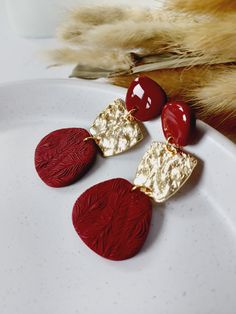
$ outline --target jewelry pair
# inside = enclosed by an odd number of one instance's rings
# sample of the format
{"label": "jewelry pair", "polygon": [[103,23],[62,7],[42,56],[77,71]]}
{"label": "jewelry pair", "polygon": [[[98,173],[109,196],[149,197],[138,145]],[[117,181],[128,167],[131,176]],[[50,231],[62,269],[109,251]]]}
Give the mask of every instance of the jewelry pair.
{"label": "jewelry pair", "polygon": [[89,131],[79,128],[72,128],[56,130],[43,138],[38,145],[35,152],[35,167],[41,179],[50,186],[57,187],[69,185],[83,176],[93,164],[98,150],[106,157],[121,153],[131,148],[144,138],[139,121],[147,121],[155,118],[161,114],[163,132],[167,140],[167,143],[153,142],[141,160],[133,184],[122,178],[117,178],[98,183],[84,192],[77,200],[74,205],[72,215],[73,224],[79,236],[88,247],[101,256],[113,260],[123,260],[131,257],[138,253],[145,241],[149,230],[152,213],[152,206],[151,199],[158,203],[163,202],[177,192],[190,176],[197,163],[196,158],[183,151],[181,147],[188,143],[195,126],[195,120],[190,108],[185,102],[167,102],[166,94],[160,86],[148,77],[139,77],[132,82],[127,92],[126,101],[119,99],[110,104],[95,120]]}

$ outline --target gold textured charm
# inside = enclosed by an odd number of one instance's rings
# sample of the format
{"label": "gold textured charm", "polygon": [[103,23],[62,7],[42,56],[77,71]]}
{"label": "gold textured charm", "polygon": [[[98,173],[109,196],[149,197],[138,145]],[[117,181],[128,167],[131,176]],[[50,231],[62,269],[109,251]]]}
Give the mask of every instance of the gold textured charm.
{"label": "gold textured charm", "polygon": [[93,136],[105,157],[115,155],[123,152],[129,149],[143,139],[143,134],[139,124],[129,113],[126,109],[125,103],[122,99],[118,99],[114,101],[102,112],[99,115],[95,120],[90,130],[91,135]]}
{"label": "gold textured charm", "polygon": [[181,149],[167,143],[153,142],[148,150],[144,155],[138,167],[134,182],[135,186],[140,188],[140,190],[151,197],[157,202],[163,202],[177,192],[190,176],[197,163],[197,159],[181,150]]}

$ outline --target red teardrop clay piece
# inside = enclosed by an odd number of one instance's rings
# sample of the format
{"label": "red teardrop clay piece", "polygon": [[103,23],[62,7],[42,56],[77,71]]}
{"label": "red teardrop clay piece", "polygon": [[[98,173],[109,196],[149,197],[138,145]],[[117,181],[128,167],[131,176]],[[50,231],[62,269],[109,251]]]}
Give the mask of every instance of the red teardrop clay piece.
{"label": "red teardrop clay piece", "polygon": [[145,241],[149,231],[150,224],[152,213],[152,205],[149,197],[139,190],[131,191],[133,185],[127,180],[120,178],[116,178],[95,185],[84,192],[77,200],[73,208],[72,218],[75,229],[80,237],[89,248],[101,256],[111,260],[123,260],[131,257],[138,253]]}
{"label": "red teardrop clay piece", "polygon": [[161,117],[162,121],[162,128],[166,139],[170,138],[170,142],[179,146],[183,146],[187,145],[190,138],[195,127],[195,118],[190,106],[183,101],[173,101],[169,102],[164,106]]}
{"label": "red teardrop clay piece", "polygon": [[126,97],[126,107],[128,111],[133,109],[137,109],[137,111],[131,113],[135,118],[141,121],[147,121],[153,119],[159,115],[160,115],[162,109],[167,100],[166,94],[162,88],[153,80],[147,77],[143,76],[144,77],[139,77],[132,81],[132,82],[128,89]]}
{"label": "red teardrop clay piece", "polygon": [[85,141],[83,140],[91,135],[84,129],[80,128],[67,128],[65,129],[60,129],[52,132],[43,138],[38,145],[35,151],[35,166],[39,176],[46,184],[52,187],[61,187],[66,186],[74,182],[82,176],[91,166],[95,160],[97,149],[96,145],[93,140]]}

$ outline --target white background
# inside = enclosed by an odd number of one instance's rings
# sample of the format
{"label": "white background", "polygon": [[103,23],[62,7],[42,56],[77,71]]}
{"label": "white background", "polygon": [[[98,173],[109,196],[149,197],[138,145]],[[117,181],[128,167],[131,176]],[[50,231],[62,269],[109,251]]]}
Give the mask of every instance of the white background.
{"label": "white background", "polygon": [[0,83],[5,82],[34,78],[66,78],[69,74],[69,69],[64,67],[56,68],[48,70],[45,63],[40,59],[39,55],[41,51],[54,46],[55,46],[56,39],[27,39],[17,36],[11,28],[8,22],[7,16],[4,3],[4,0],[0,0]]}

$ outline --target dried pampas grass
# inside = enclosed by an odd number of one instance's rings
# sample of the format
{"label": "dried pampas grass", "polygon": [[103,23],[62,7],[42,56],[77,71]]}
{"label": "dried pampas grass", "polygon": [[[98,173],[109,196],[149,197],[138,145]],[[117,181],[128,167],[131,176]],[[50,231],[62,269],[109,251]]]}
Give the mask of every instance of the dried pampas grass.
{"label": "dried pampas grass", "polygon": [[68,12],[68,18],[73,21],[77,23],[81,23],[92,26],[95,26],[107,24],[113,24],[111,23],[126,21],[131,19],[137,22],[141,20],[151,21],[151,20],[155,19],[155,11],[151,10],[152,9],[145,8],[145,10],[137,10],[137,8],[119,6],[99,5],[97,6],[87,6],[80,7],[77,11],[76,9]]}
{"label": "dried pampas grass", "polygon": [[127,87],[133,78],[143,73],[155,79],[167,92],[171,96],[182,98],[190,102],[196,110],[198,116],[224,132],[234,134],[236,122],[235,82],[236,42],[236,6],[233,1],[219,0],[211,0],[207,2],[200,0],[169,0],[167,8],[156,10],[137,8],[102,6],[79,8],[69,13],[67,21],[58,29],[58,38],[67,44],[66,48],[57,49],[48,53],[48,58],[57,64],[75,63],[76,66],[71,76],[87,78],[109,77],[111,83]]}
{"label": "dried pampas grass", "polygon": [[[67,21],[59,27],[57,33],[57,37],[62,40],[68,41],[76,44],[80,41],[86,40],[85,36],[80,37],[81,35],[85,35],[86,31],[96,30],[98,26],[111,25],[111,24],[122,23],[127,21],[140,22],[140,21],[151,22],[157,20],[160,18],[156,11],[153,11],[149,9],[141,10],[136,8],[116,6],[106,6],[102,6],[88,7],[80,7],[77,11],[76,9],[68,12],[66,16]],[[89,45],[93,42],[89,41]]]}
{"label": "dried pampas grass", "polygon": [[207,13],[222,14],[222,12],[231,12],[232,10],[236,10],[236,2],[233,0],[206,0],[208,1],[202,0],[167,0],[166,6],[170,9],[171,9],[190,12]]}
{"label": "dried pampas grass", "polygon": [[[175,25],[174,28],[173,22],[177,23],[176,19],[166,12],[153,11],[152,16],[148,10],[145,15],[142,10],[137,8],[128,10],[126,7],[122,9],[118,7],[119,12],[123,12],[125,17],[129,13],[129,18],[111,20],[109,24],[106,19],[101,23],[95,26],[90,24],[85,26],[83,17],[79,19],[84,11],[84,9],[78,15],[78,20],[73,20],[73,24],[67,22],[58,29],[58,36],[60,39],[68,41],[69,44],[78,45],[78,44],[82,45],[108,48],[119,48],[130,49],[141,48],[149,51],[155,46],[157,46],[159,50],[159,45],[165,43],[169,35],[171,42],[175,36],[179,36],[179,28],[185,29],[187,21],[179,21],[179,26]],[[104,9],[108,15],[113,14],[113,9],[110,7]],[[87,11],[92,14],[94,11],[90,9]]]}
{"label": "dried pampas grass", "polygon": [[92,68],[96,68],[99,67],[105,70],[110,72],[120,70],[120,71],[129,69],[132,64],[133,64],[132,59],[130,54],[125,54],[123,50],[120,49],[112,50],[107,53],[102,49],[96,49],[96,58],[94,54],[95,52],[93,48],[86,48],[76,49],[68,47],[62,48],[55,49],[46,53],[45,58],[55,61],[55,65],[61,65],[66,63],[69,64],[77,64],[79,60],[80,65],[88,65]]}
{"label": "dried pampas grass", "polygon": [[188,97],[195,106],[199,115],[201,119],[212,125],[220,131],[231,138],[232,140],[236,141],[236,93],[235,89],[236,75],[236,66],[232,67],[228,67],[223,69],[212,79],[203,86],[202,87],[198,87],[192,91],[190,91]]}
{"label": "dried pampas grass", "polygon": [[232,12],[227,14],[226,14],[219,17],[209,18],[205,21],[195,25],[187,31],[182,43],[181,44],[181,48],[185,50],[189,53],[197,54],[199,57],[203,56],[207,56],[212,59],[209,63],[213,63],[218,60],[219,61],[236,61],[236,12]]}
{"label": "dried pampas grass", "polygon": [[[220,17],[216,16],[205,19],[185,15],[176,16],[165,11],[153,10],[152,13],[148,12],[142,16],[143,10],[137,8],[130,11],[129,19],[123,21],[121,17],[127,17],[128,9],[117,8],[121,20],[100,18],[99,23],[96,19],[95,10],[87,9],[88,18],[90,24],[85,24],[86,9],[82,9],[74,12],[73,17],[73,25],[70,20],[58,30],[58,36],[69,44],[95,48],[94,53],[96,57],[96,49],[122,49],[127,52],[138,52],[143,56],[152,54],[162,55],[164,60],[166,53],[169,56],[175,57],[176,63],[181,62],[183,58],[190,60],[185,65],[209,64],[230,62],[235,60],[236,42],[236,12],[230,13]],[[114,8],[109,7],[104,9],[107,14],[112,16]],[[91,22],[94,15],[94,24]]]}

